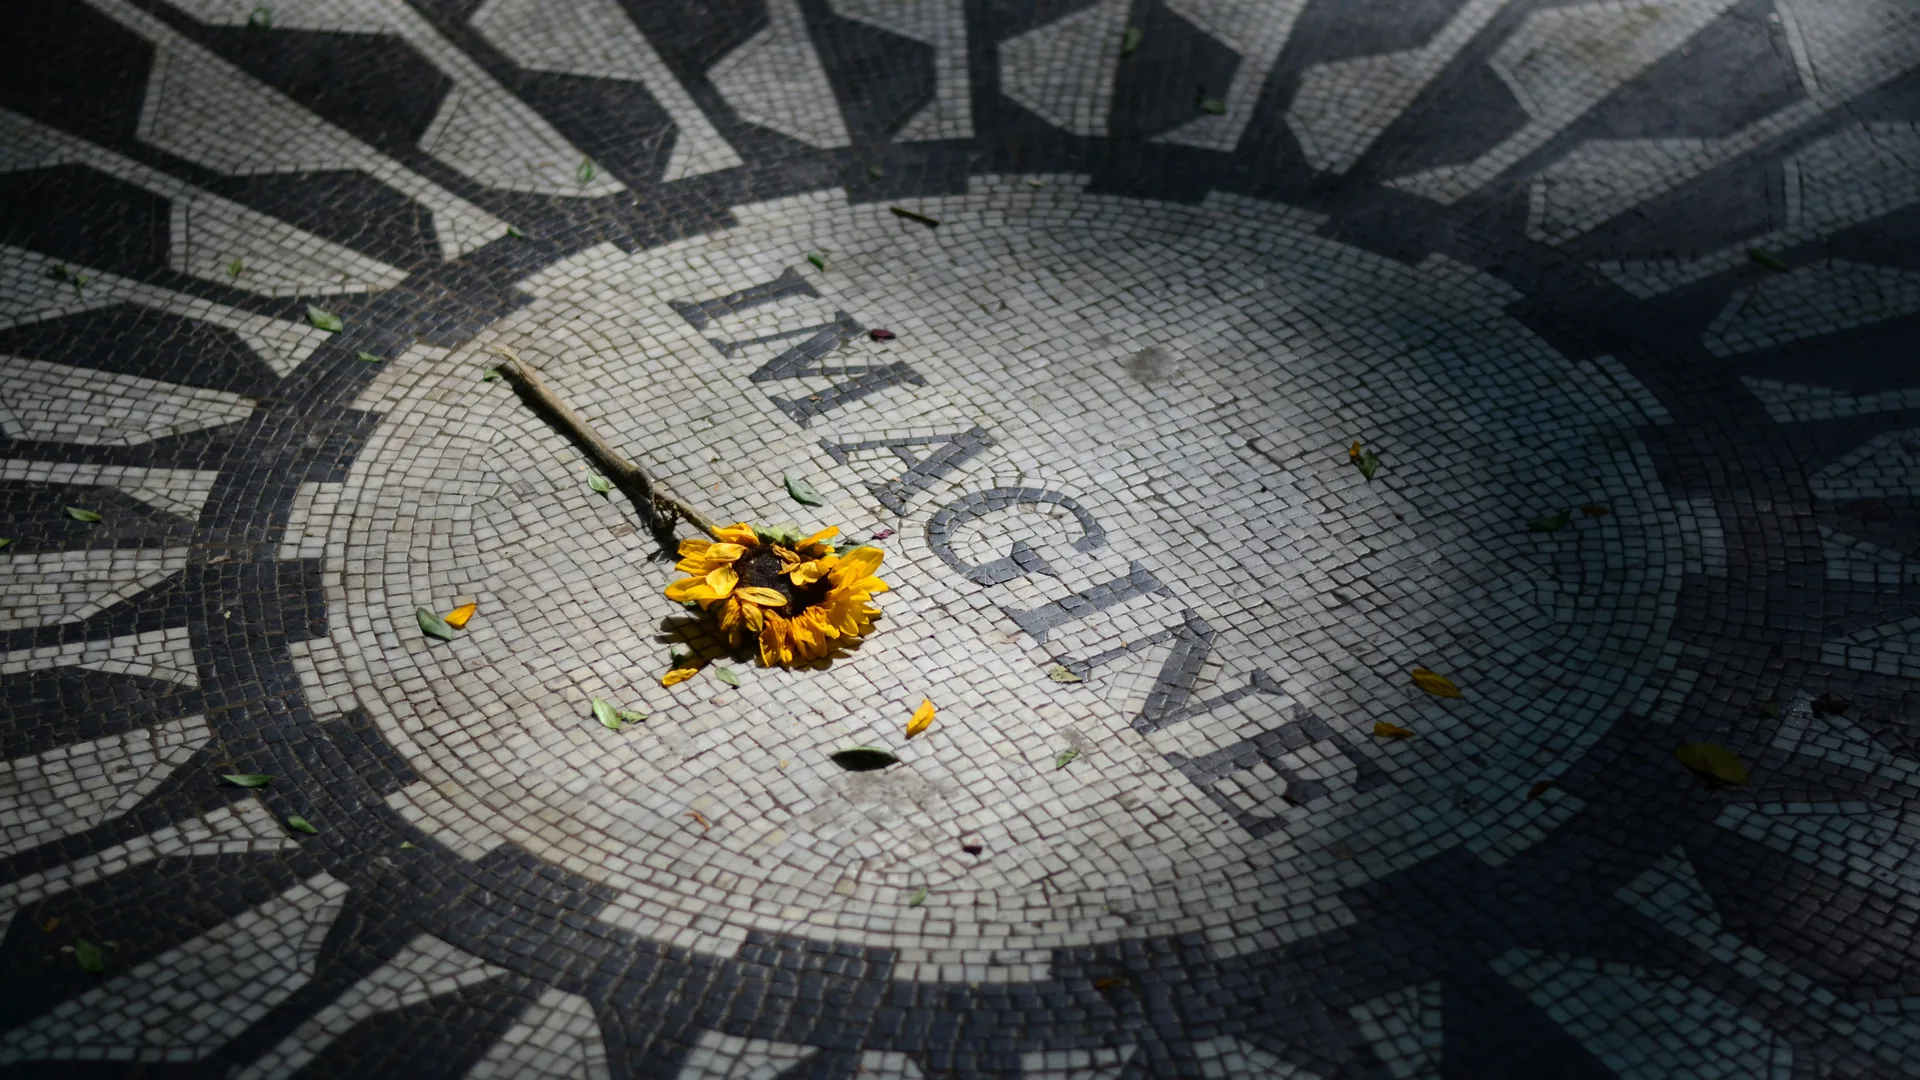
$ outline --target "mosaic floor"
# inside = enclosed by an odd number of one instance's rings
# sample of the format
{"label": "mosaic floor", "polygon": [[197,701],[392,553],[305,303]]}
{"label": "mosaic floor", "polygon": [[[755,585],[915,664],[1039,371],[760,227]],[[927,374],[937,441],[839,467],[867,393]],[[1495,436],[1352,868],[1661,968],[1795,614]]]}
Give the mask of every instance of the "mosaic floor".
{"label": "mosaic floor", "polygon": [[[0,1075],[27,1077],[687,1080],[1376,1080],[1920,1077],[1920,8],[1906,0],[51,0],[14,6],[0,114]],[[517,357],[613,444],[715,519],[826,528],[885,551],[878,629],[822,666],[768,669],[662,594],[678,574],[634,502],[496,373]],[[418,618],[470,604],[472,620],[439,637]],[[898,760],[855,772],[839,752],[864,745]]]}

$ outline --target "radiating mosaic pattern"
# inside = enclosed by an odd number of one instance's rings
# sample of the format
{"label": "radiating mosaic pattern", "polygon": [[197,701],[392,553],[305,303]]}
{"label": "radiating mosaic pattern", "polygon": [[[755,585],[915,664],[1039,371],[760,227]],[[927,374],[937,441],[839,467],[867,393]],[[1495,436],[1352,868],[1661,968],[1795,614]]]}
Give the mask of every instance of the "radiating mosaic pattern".
{"label": "radiating mosaic pattern", "polygon": [[[0,1066],[18,1076],[674,1078],[688,1080],[1917,1076],[1920,882],[1911,868],[1920,731],[1920,255],[1920,11],[1897,0],[1431,0],[1394,6],[1339,0],[553,0],[61,0],[17,15],[0,95]],[[484,369],[517,354],[605,435],[717,518],[837,526],[886,550],[880,629],[820,671],[773,671],[725,652],[659,592],[675,575],[623,496],[592,491],[587,460]],[[1674,757],[1692,741],[1732,750],[1748,781],[1709,784]],[[451,642],[423,636],[413,614],[474,601],[479,613]],[[829,755],[858,744],[899,755],[884,772],[842,772]],[[709,661],[693,681],[659,686],[676,647]],[[592,718],[593,697],[647,714],[617,733]],[[939,717],[911,742],[901,728],[924,697]],[[1459,699],[1418,689],[1415,667],[1453,679]]]}

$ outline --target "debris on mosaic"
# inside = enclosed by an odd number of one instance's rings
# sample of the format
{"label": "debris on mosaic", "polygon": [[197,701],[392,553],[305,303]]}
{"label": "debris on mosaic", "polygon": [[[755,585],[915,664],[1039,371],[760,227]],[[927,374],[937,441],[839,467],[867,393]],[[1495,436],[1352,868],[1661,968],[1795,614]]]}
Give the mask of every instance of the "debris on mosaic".
{"label": "debris on mosaic", "polygon": [[1545,515],[1533,518],[1528,521],[1527,527],[1530,532],[1554,532],[1566,526],[1571,520],[1571,512],[1565,510],[1552,515]]}
{"label": "debris on mosaic", "polygon": [[871,746],[857,746],[838,751],[829,755],[829,759],[844,770],[852,772],[876,771],[898,763],[898,757],[884,748]]}
{"label": "debris on mosaic", "polygon": [[924,732],[931,726],[936,714],[936,709],[930,699],[923,699],[923,701],[913,714],[905,728],[906,738],[911,739]]}
{"label": "debris on mosaic", "polygon": [[1688,768],[1705,779],[1729,784],[1744,785],[1750,781],[1748,771],[1738,756],[1729,749],[1713,743],[1687,743],[1678,747],[1675,752],[1676,757]]}
{"label": "debris on mosaic", "polygon": [[458,606],[444,617],[444,621],[451,627],[462,630],[477,611],[477,603],[470,602]]}
{"label": "debris on mosaic", "polygon": [[69,517],[77,521],[88,523],[100,523],[103,519],[101,514],[93,510],[72,506],[68,506],[64,508]]}
{"label": "debris on mosaic", "polygon": [[709,832],[711,828],[711,823],[703,814],[698,811],[689,811],[686,816],[693,820],[702,827],[703,833]]}
{"label": "debris on mosaic", "polygon": [[1065,665],[1055,664],[1049,671],[1049,676],[1054,682],[1066,684],[1082,682],[1083,678]]}
{"label": "debris on mosaic", "polygon": [[938,220],[933,218],[899,206],[893,206],[889,208],[891,213],[897,217],[933,228],[937,228],[941,224]]}
{"label": "debris on mosaic", "polygon": [[331,333],[340,332],[344,326],[343,320],[336,314],[309,303],[306,307],[306,316],[310,324],[316,328]]}
{"label": "debris on mosaic", "polygon": [[919,907],[924,903],[928,895],[929,891],[926,886],[920,886],[910,897],[908,903],[908,907]]}
{"label": "debris on mosaic", "polygon": [[1384,721],[1377,721],[1373,726],[1373,734],[1378,737],[1397,739],[1403,739],[1413,737],[1416,732],[1405,727]]}
{"label": "debris on mosaic", "polygon": [[827,501],[816,488],[806,481],[795,477],[784,477],[784,484],[791,497],[797,502],[810,507],[824,506]]}
{"label": "debris on mosaic", "polygon": [[1348,448],[1348,458],[1359,470],[1365,479],[1371,481],[1382,461],[1371,449],[1364,449],[1362,441],[1356,440]]}
{"label": "debris on mosaic", "polygon": [[290,829],[307,834],[317,834],[319,830],[311,823],[301,815],[294,814],[286,816],[285,823]]}
{"label": "debris on mosaic", "polygon": [[1055,761],[1056,770],[1063,769],[1069,764],[1080,756],[1080,751],[1076,748],[1068,748],[1057,755]]}
{"label": "debris on mosaic", "polygon": [[1451,680],[1428,669],[1415,667],[1410,674],[1415,685],[1430,695],[1447,698],[1461,698],[1462,694],[1457,685]]}
{"label": "debris on mosaic", "polygon": [[1525,798],[1526,803],[1535,801],[1558,784],[1553,780],[1544,780],[1537,782],[1531,786]]}
{"label": "debris on mosaic", "polygon": [[267,785],[273,777],[269,774],[222,774],[220,779],[233,786],[245,788],[255,788]]}
{"label": "debris on mosaic", "polygon": [[785,667],[826,659],[843,647],[857,644],[871,629],[880,612],[870,601],[890,586],[875,575],[885,554],[872,547],[835,548],[830,542],[840,531],[834,526],[802,538],[796,525],[764,527],[738,523],[712,533],[714,542],[695,538],[681,541],[677,569],[689,575],[665,588],[668,600],[697,603],[731,648],[740,648],[751,634],[756,638],[762,665]]}
{"label": "debris on mosaic", "polygon": [[416,619],[421,630],[431,636],[450,641],[456,636],[454,630],[445,619],[426,607],[417,607],[416,612]]}

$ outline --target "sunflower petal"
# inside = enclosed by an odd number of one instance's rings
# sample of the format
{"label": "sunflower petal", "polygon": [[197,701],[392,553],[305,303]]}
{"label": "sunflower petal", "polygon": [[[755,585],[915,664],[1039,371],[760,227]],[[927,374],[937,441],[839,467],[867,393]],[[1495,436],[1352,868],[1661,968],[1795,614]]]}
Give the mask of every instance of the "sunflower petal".
{"label": "sunflower petal", "polygon": [[742,599],[763,607],[778,608],[787,605],[787,598],[776,590],[764,587],[747,586],[736,588],[736,594]]}
{"label": "sunflower petal", "polygon": [[912,716],[905,729],[906,738],[910,739],[927,730],[933,721],[937,710],[929,698],[924,700]]}
{"label": "sunflower petal", "polygon": [[738,575],[731,565],[716,568],[709,572],[704,579],[707,585],[712,589],[715,596],[721,598],[728,596],[736,587],[738,580]]}
{"label": "sunflower petal", "polygon": [[689,600],[702,601],[715,599],[712,588],[704,579],[695,577],[680,580],[668,585],[665,590],[665,596],[670,600],[683,603]]}
{"label": "sunflower petal", "polygon": [[871,576],[884,559],[884,553],[877,549],[864,547],[855,549],[842,555],[839,564],[835,568],[834,576],[836,583],[852,583]]}
{"label": "sunflower petal", "polygon": [[739,606],[739,610],[748,630],[758,634],[762,631],[764,622],[763,615],[766,609],[754,604],[741,602]]}
{"label": "sunflower petal", "polygon": [[692,677],[698,673],[699,668],[695,666],[674,667],[661,678],[662,687],[671,687]]}
{"label": "sunflower petal", "polygon": [[739,559],[746,554],[746,548],[742,545],[734,543],[714,543],[708,549],[706,553],[707,560],[731,562]]}
{"label": "sunflower petal", "polygon": [[737,523],[733,525],[716,530],[715,539],[720,542],[740,546],[758,546],[758,541],[753,527],[745,523]]}
{"label": "sunflower petal", "polygon": [[704,554],[712,545],[711,541],[698,538],[691,538],[680,541],[677,551],[680,556],[696,556]]}
{"label": "sunflower petal", "polygon": [[829,556],[800,564],[790,572],[790,578],[796,586],[807,586],[824,578],[830,573],[837,560]]}

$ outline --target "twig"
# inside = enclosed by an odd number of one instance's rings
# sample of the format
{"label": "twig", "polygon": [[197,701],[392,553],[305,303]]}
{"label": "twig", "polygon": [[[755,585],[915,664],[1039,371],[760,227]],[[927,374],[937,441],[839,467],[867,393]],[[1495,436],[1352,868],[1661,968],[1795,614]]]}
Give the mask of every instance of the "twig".
{"label": "twig", "polygon": [[541,411],[576,442],[623,492],[639,506],[656,536],[667,537],[671,534],[672,516],[662,519],[660,510],[682,518],[710,537],[715,537],[719,528],[714,521],[687,504],[665,493],[656,479],[644,468],[619,454],[594,430],[546,387],[532,368],[522,364],[510,351],[503,349],[497,370],[536,410]]}

